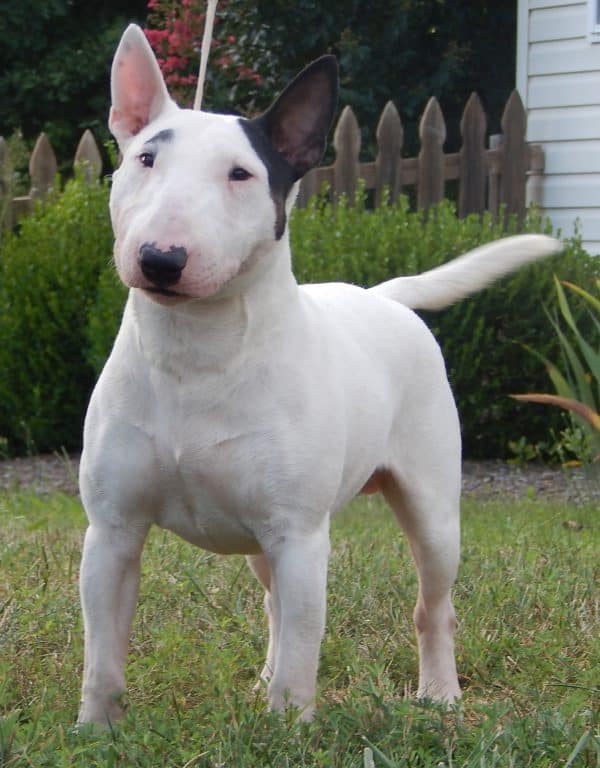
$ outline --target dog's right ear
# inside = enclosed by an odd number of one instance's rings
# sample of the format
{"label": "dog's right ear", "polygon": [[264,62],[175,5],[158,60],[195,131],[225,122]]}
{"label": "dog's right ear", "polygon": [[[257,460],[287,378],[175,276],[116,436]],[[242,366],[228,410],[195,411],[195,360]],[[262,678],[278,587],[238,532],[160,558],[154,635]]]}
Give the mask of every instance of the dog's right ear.
{"label": "dog's right ear", "polygon": [[114,57],[111,73],[111,87],[112,103],[109,119],[109,128],[122,150],[132,137],[166,110],[178,108],[170,98],[155,56],[142,30],[136,24],[130,24],[124,32]]}
{"label": "dog's right ear", "polygon": [[295,179],[299,179],[309,170],[318,164],[325,150],[327,137],[337,105],[338,81],[338,71],[335,56],[324,55],[305,68],[285,89],[267,111],[253,121],[260,126],[277,152],[282,155],[294,171]]}

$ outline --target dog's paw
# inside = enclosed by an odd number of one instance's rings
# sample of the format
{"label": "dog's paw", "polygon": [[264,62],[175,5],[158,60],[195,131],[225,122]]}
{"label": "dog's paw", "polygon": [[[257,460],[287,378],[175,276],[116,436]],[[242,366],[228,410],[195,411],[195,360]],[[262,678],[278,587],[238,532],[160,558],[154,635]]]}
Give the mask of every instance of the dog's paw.
{"label": "dog's paw", "polygon": [[122,718],[128,706],[125,693],[116,693],[107,696],[89,695],[85,695],[81,703],[77,723],[80,726],[93,726],[94,729],[105,730],[112,728],[112,724],[115,723]]}
{"label": "dog's paw", "polygon": [[310,722],[313,718],[316,706],[314,688],[307,690],[302,690],[298,689],[294,691],[289,688],[278,685],[272,681],[269,685],[268,692],[268,698],[269,708],[274,711],[284,714],[288,717],[291,713],[293,720],[304,722]]}
{"label": "dog's paw", "polygon": [[452,681],[445,682],[431,681],[424,685],[420,685],[416,695],[418,700],[429,700],[439,704],[450,706],[459,701],[462,695],[458,682]]}

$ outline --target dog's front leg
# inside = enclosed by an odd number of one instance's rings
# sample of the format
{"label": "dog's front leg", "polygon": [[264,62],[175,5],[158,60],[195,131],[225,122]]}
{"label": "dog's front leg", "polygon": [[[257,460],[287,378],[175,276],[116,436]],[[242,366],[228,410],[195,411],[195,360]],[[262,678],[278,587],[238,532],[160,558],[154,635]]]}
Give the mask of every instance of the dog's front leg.
{"label": "dog's front leg", "polygon": [[268,689],[268,700],[271,708],[282,712],[288,704],[301,708],[301,719],[310,720],[314,710],[320,645],[325,626],[327,566],[330,547],[328,525],[324,524],[321,529],[308,535],[287,537],[266,553],[271,569],[272,578],[271,595],[278,618],[279,629],[275,654],[275,665]]}
{"label": "dog's front leg", "polygon": [[147,528],[133,530],[110,526],[90,525],[86,531],[80,577],[80,588],[84,622],[84,670],[81,705],[78,719],[80,723],[96,723],[106,725],[122,716],[123,712],[122,696],[125,690],[124,669],[132,620],[139,588],[140,559]]}

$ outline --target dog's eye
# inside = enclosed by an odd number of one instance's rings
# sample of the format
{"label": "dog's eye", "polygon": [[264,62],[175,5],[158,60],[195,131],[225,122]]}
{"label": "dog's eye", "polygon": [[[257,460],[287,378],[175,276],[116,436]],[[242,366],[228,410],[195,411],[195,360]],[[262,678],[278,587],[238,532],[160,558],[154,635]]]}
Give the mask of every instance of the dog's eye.
{"label": "dog's eye", "polygon": [[235,167],[230,170],[229,175],[229,180],[234,181],[244,181],[249,179],[252,175],[242,167]]}
{"label": "dog's eye", "polygon": [[154,155],[149,152],[144,152],[139,155],[139,159],[142,165],[148,168],[152,168],[154,164]]}

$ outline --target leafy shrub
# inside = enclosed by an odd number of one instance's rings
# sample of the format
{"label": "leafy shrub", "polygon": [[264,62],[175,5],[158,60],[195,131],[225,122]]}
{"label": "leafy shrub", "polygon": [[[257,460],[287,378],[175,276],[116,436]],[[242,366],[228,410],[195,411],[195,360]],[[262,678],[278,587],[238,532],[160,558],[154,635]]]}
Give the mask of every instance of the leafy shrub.
{"label": "leafy shrub", "polygon": [[[525,434],[529,440],[544,440],[553,425],[558,432],[563,424],[559,414],[524,408],[507,398],[509,393],[543,385],[545,373],[521,345],[528,344],[550,357],[558,354],[557,339],[548,332],[544,303],[552,291],[554,271],[562,277],[584,285],[600,270],[600,263],[584,253],[578,239],[571,240],[562,254],[525,268],[483,292],[444,311],[423,314],[441,344],[463,424],[465,455],[474,458],[497,458],[509,454],[508,442]],[[407,199],[370,211],[365,210],[365,197],[361,193],[353,207],[343,203],[335,207],[317,197],[306,208],[295,210],[290,223],[294,270],[299,282],[343,281],[369,286],[398,275],[420,272],[444,262],[480,244],[517,231],[536,232],[549,228],[533,213],[518,230],[516,220],[510,220],[506,229],[487,215],[458,219],[452,204],[444,202],[428,215],[410,211]],[[88,331],[94,367],[99,372],[108,353],[119,321],[124,294],[108,270],[101,278],[97,301],[90,315]]]}
{"label": "leafy shrub", "polygon": [[12,198],[27,194],[30,185],[28,171],[27,173],[30,153],[20,131],[14,131],[6,140],[4,144],[4,152],[0,147],[0,240],[2,237],[4,228],[7,224],[8,215],[11,208]]}
{"label": "leafy shrub", "polygon": [[109,260],[112,249],[112,235],[108,214],[108,190],[105,184],[87,185],[79,176],[67,184],[62,194],[42,205],[22,221],[19,231],[5,237],[0,248],[0,425],[0,436],[7,440],[10,453],[32,450],[73,449],[80,446],[83,415],[94,378],[94,372],[86,357],[87,342],[85,332],[89,310],[95,299],[99,273]]}

